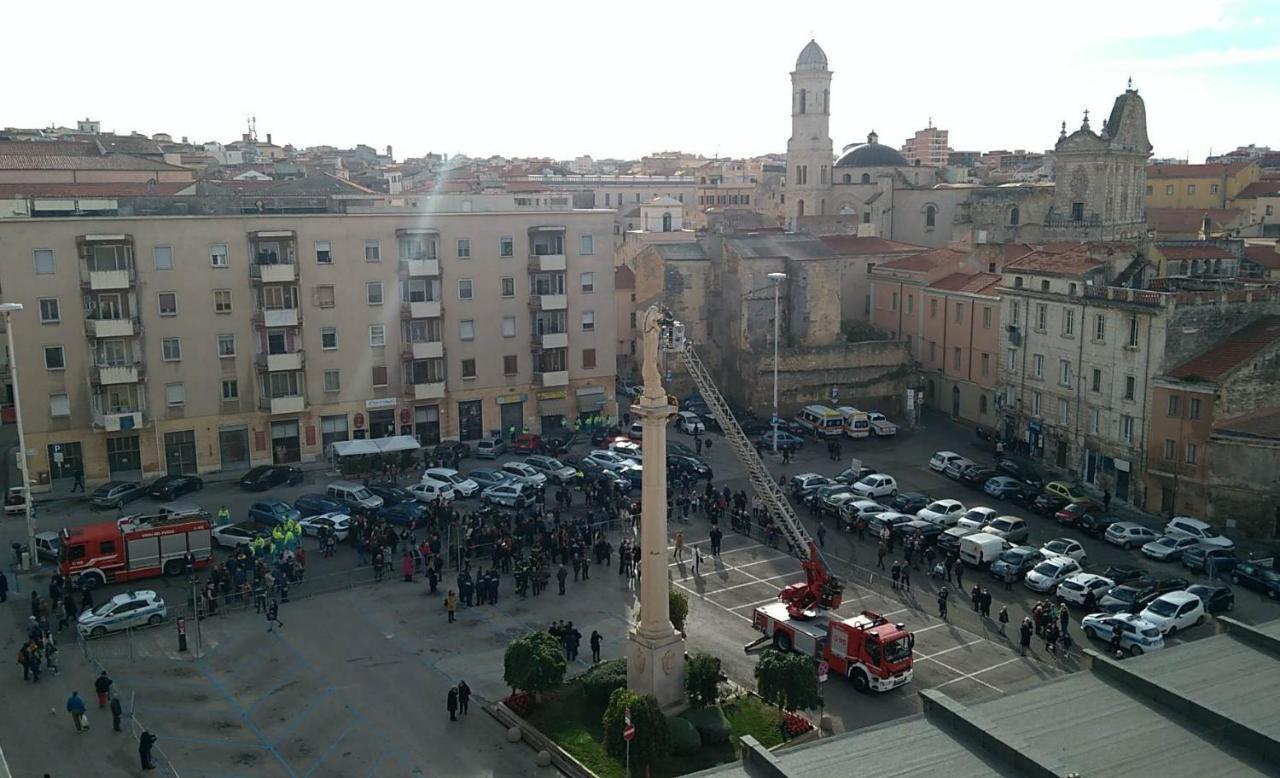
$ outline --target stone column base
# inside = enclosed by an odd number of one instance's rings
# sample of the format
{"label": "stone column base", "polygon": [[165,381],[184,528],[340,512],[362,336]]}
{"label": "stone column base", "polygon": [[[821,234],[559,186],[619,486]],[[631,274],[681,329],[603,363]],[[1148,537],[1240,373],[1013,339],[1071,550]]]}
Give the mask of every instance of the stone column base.
{"label": "stone column base", "polygon": [[679,713],[688,707],[685,689],[685,654],[684,637],[673,631],[671,635],[654,639],[632,630],[628,634],[627,663],[629,689],[641,694],[654,696],[663,712],[668,715]]}

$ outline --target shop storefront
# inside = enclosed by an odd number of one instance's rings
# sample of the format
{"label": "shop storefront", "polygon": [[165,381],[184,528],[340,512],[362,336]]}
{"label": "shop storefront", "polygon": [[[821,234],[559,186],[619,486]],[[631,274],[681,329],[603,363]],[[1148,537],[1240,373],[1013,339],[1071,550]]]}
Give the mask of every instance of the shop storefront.
{"label": "shop storefront", "polygon": [[321,434],[323,455],[327,458],[333,443],[349,440],[348,419],[346,414],[321,416]]}
{"label": "shop storefront", "polygon": [[113,480],[121,480],[134,481],[141,480],[141,473],[140,437],[136,435],[124,435],[106,439],[108,470]]}
{"label": "shop storefront", "polygon": [[577,419],[584,427],[595,423],[606,415],[607,397],[604,387],[594,386],[577,390],[576,394],[577,408]]}
{"label": "shop storefront", "polygon": [[480,440],[484,434],[483,411],[482,401],[478,400],[462,401],[458,403],[459,429],[460,440],[469,441]]}
{"label": "shop storefront", "polygon": [[414,415],[413,434],[422,446],[432,446],[440,443],[440,411],[438,405],[416,406],[413,411]]}
{"label": "shop storefront", "polygon": [[221,466],[224,470],[246,465],[250,462],[249,430],[246,425],[239,426],[220,428],[218,432],[219,449]]}
{"label": "shop storefront", "polygon": [[271,422],[271,443],[273,463],[278,464],[287,464],[299,462],[301,458],[300,449],[301,444],[299,423],[296,419]]}
{"label": "shop storefront", "polygon": [[524,405],[527,395],[514,394],[501,396],[497,398],[500,415],[502,434],[509,439],[515,435],[523,432],[526,425],[524,415]]}
{"label": "shop storefront", "polygon": [[540,421],[540,431],[543,435],[566,426],[569,411],[566,390],[548,390],[537,393],[538,413]]}

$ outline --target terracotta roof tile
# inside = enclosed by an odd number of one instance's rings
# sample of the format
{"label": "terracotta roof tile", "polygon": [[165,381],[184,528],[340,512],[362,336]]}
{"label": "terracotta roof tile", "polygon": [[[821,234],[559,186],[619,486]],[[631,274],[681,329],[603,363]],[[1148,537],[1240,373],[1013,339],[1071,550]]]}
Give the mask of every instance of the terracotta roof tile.
{"label": "terracotta roof tile", "polygon": [[1280,342],[1280,316],[1266,316],[1243,328],[1232,333],[1213,345],[1206,351],[1172,369],[1169,373],[1171,377],[1182,379],[1196,378],[1207,381],[1215,381],[1249,360],[1268,347]]}
{"label": "terracotta roof tile", "polygon": [[1186,165],[1149,165],[1146,169],[1147,179],[1186,178],[1202,178],[1222,175],[1224,171],[1229,175],[1234,175],[1254,163],[1240,162],[1225,164],[1221,163]]}
{"label": "terracotta roof tile", "polygon": [[885,239],[880,237],[845,235],[820,236],[821,241],[839,255],[844,256],[879,254],[912,253],[921,253],[928,250],[927,247]]}
{"label": "terracotta roof tile", "polygon": [[104,197],[171,196],[193,185],[193,182],[166,182],[153,184],[145,182],[95,182],[91,183],[0,183],[0,197]]}
{"label": "terracotta roof tile", "polygon": [[58,141],[0,141],[0,155],[70,156],[102,156],[99,147],[92,142]]}
{"label": "terracotta roof tile", "polygon": [[944,277],[929,285],[928,289],[935,290],[982,294],[993,292],[1003,280],[999,274],[987,273],[969,273],[959,272]]}
{"label": "terracotta roof tile", "polygon": [[7,154],[0,150],[0,170],[131,170],[186,171],[187,169],[152,160],[118,154],[103,156],[82,156],[51,154]]}
{"label": "terracotta roof tile", "polygon": [[1245,245],[1244,251],[1245,258],[1254,263],[1268,269],[1280,269],[1280,245],[1275,246],[1263,245]]}
{"label": "terracotta roof tile", "polygon": [[1147,222],[1149,228],[1158,232],[1186,233],[1191,234],[1199,232],[1204,218],[1209,217],[1215,230],[1227,230],[1248,218],[1248,212],[1241,209],[1164,208],[1147,208]]}
{"label": "terracotta roof tile", "polygon": [[901,257],[877,266],[881,268],[919,272],[928,272],[950,264],[958,266],[967,256],[962,252],[947,248],[937,248],[923,253]]}
{"label": "terracotta roof tile", "polygon": [[1169,246],[1165,247],[1158,247],[1160,251],[1168,260],[1216,259],[1230,259],[1236,256],[1229,251],[1215,246]]}
{"label": "terracotta roof tile", "polygon": [[1004,265],[1004,271],[1024,270],[1035,273],[1051,273],[1069,275],[1081,275],[1102,265],[1103,263],[1090,257],[1085,247],[1077,245],[1070,251],[1059,251],[1039,249]]}
{"label": "terracotta roof tile", "polygon": [[1249,413],[1218,421],[1213,424],[1213,431],[1248,437],[1273,438],[1280,438],[1280,406],[1269,406]]}
{"label": "terracotta roof tile", "polygon": [[1273,196],[1280,195],[1280,180],[1274,179],[1267,179],[1256,182],[1250,184],[1245,187],[1236,195],[1234,199],[1251,199],[1263,196]]}

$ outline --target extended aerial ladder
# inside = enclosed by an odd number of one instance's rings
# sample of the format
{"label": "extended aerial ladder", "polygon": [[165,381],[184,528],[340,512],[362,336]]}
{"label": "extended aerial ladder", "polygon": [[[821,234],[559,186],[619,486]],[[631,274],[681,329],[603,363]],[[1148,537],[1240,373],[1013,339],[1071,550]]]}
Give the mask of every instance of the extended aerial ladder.
{"label": "extended aerial ladder", "polygon": [[664,349],[678,357],[687,370],[719,425],[729,446],[747,473],[757,500],[761,502],[784,536],[792,553],[799,559],[806,574],[806,582],[790,585],[780,591],[779,598],[786,602],[789,616],[794,619],[809,619],[817,615],[817,609],[835,610],[842,602],[843,585],[832,573],[821,552],[798,518],[783,491],[740,426],[693,347],[685,338],[683,324],[666,315],[663,322],[661,343]]}

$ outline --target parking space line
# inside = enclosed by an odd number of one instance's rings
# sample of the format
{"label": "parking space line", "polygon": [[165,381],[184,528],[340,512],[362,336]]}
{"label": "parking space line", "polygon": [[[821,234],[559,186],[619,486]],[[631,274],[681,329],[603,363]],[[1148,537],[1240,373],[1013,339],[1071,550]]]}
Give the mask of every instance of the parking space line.
{"label": "parking space line", "polygon": [[769,598],[753,602],[735,606],[730,606],[735,610],[745,608],[753,608],[763,604],[778,601],[778,597],[774,596]]}
{"label": "parking space line", "polygon": [[[709,596],[761,583],[767,583],[770,581],[795,575],[795,573],[791,572],[778,575],[763,579],[750,576],[753,580],[748,582],[705,592],[702,596]],[[681,581],[676,581],[678,586]],[[749,575],[744,572],[743,575]]]}
{"label": "parking space line", "polygon": [[977,639],[940,651],[927,655],[919,655],[914,658],[918,661],[925,661],[944,654],[984,642],[985,638],[977,638]]}
{"label": "parking space line", "polygon": [[975,676],[1007,665],[1025,658],[1017,655],[1009,659],[976,671],[962,675],[961,677],[945,682],[934,688],[938,688],[967,678],[973,680],[978,680]]}
{"label": "parking space line", "polygon": [[953,680],[960,680],[964,678],[974,681],[989,688],[998,693],[1005,693],[1001,689],[976,677],[976,675],[971,673],[965,673],[960,670],[935,659],[931,659],[927,661],[932,661],[939,666],[952,672],[962,677]]}
{"label": "parking space line", "polygon": [[[780,556],[739,565],[729,565],[721,563],[726,571],[741,571],[742,568],[772,562],[791,559],[791,557],[784,556]],[[688,580],[694,576],[686,575],[676,580]],[[688,565],[692,562],[686,561],[682,561],[679,565]],[[703,565],[712,564],[712,563],[705,561],[705,556]]]}
{"label": "parking space line", "polygon": [[752,619],[739,613],[728,607],[709,599],[695,590],[679,582],[673,582],[675,586],[679,587],[703,602],[718,608],[735,617],[751,623]]}
{"label": "parking space line", "polygon": [[[739,548],[725,549],[722,544],[721,551],[721,557],[725,554],[745,551],[763,546],[763,544],[757,543],[753,543]],[[685,543],[685,548],[689,548],[696,545],[699,546],[709,544],[709,537],[698,541]],[[675,545],[669,545],[666,550],[671,551],[675,550]],[[678,563],[672,562],[667,566],[673,566]]]}

